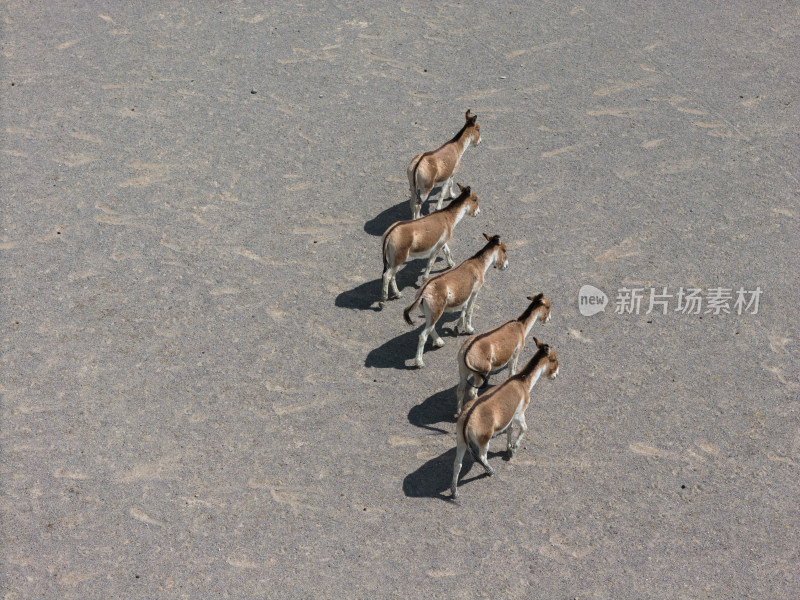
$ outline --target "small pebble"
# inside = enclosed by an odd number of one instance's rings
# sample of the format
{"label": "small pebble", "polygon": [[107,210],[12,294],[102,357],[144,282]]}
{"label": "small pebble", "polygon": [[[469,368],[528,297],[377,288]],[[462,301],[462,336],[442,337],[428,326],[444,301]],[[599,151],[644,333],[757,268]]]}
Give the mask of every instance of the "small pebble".
{"label": "small pebble", "polygon": [[250,93],[253,94],[257,94],[257,90],[253,89],[252,89]]}
{"label": "small pebble", "polygon": [[506,76],[501,76],[500,79],[504,79],[502,80],[506,79]]}

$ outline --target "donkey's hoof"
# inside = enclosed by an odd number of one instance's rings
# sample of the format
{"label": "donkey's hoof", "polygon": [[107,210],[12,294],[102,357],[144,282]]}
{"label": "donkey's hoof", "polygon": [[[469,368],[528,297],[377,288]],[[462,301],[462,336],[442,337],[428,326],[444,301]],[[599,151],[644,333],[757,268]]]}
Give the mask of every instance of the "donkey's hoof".
{"label": "donkey's hoof", "polygon": [[415,359],[415,366],[418,368],[424,368],[424,363],[421,359],[417,359],[416,361]]}
{"label": "donkey's hoof", "polygon": [[445,344],[444,340],[440,338],[440,339],[435,340],[433,343],[434,346],[440,348],[444,346]]}

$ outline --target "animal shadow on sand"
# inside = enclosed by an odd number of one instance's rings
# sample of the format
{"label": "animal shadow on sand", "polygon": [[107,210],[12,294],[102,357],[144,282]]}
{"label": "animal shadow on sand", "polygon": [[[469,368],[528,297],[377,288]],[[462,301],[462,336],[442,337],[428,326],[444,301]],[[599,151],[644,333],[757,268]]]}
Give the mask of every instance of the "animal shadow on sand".
{"label": "animal shadow on sand", "polygon": [[[450,488],[456,451],[454,438],[454,447],[443,454],[427,462],[418,469],[404,478],[403,485],[403,492],[407,497],[422,498],[436,498],[447,501],[451,501]],[[475,463],[468,451],[464,457],[459,486],[488,476],[480,465],[480,474],[467,477]],[[489,459],[505,455],[505,452],[494,452],[490,451],[487,455]]]}
{"label": "animal shadow on sand", "polygon": [[382,236],[389,226],[398,221],[411,219],[411,217],[408,200],[400,203],[385,210],[372,219],[368,221],[364,224],[364,231],[369,234],[375,236]]}
{"label": "animal shadow on sand", "polygon": [[[389,226],[398,221],[411,219],[410,209],[408,201],[404,201],[385,210],[372,219],[366,222],[364,226],[364,231],[369,234],[375,236],[382,236]],[[432,189],[431,196],[436,196],[435,200],[427,202],[428,214],[434,211],[438,200],[438,195],[441,190],[441,186]]]}
{"label": "animal shadow on sand", "polygon": [[451,433],[452,427],[446,430],[432,425],[445,422],[451,424],[455,422],[454,415],[457,402],[456,390],[458,386],[453,387],[439,392],[429,397],[420,404],[413,407],[408,414],[408,419],[411,424],[421,428],[445,434]]}
{"label": "animal shadow on sand", "polygon": [[[424,324],[424,320],[417,319],[417,327],[390,340],[368,353],[365,363],[365,367],[385,368],[392,368],[402,370],[411,370],[417,368],[412,364],[406,366],[406,361],[412,361],[415,356],[421,328]],[[456,321],[459,315],[455,313],[445,314],[436,324],[440,327],[443,321]],[[444,329],[439,329],[441,336],[455,336],[454,328]],[[432,338],[429,338],[425,345],[426,352],[438,350],[432,343]]]}
{"label": "animal shadow on sand", "polygon": [[[343,292],[336,297],[335,303],[336,307],[363,310],[381,311],[378,305],[382,291],[382,277],[362,284],[351,290]],[[393,303],[402,302],[406,299],[408,304],[412,301],[418,287],[417,283],[427,264],[427,259],[409,261],[396,275],[397,284],[403,294],[403,298],[397,299],[392,299],[387,302],[387,307]],[[445,261],[440,255],[436,262]],[[376,267],[376,272],[381,272],[382,267]],[[436,274],[437,270],[431,273]]]}
{"label": "animal shadow on sand", "polygon": [[[420,404],[413,407],[408,414],[408,420],[412,425],[432,431],[448,434],[452,432],[452,425],[448,430],[433,426],[438,423],[454,424],[456,420],[454,416],[457,405],[457,385],[439,392],[429,397]],[[494,385],[489,385],[479,389],[479,394],[487,393]]]}

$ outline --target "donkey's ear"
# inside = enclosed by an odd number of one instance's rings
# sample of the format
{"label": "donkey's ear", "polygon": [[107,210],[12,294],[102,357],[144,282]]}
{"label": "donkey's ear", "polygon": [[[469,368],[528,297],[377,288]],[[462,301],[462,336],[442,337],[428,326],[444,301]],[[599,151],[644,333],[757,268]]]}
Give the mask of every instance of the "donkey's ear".
{"label": "donkey's ear", "polygon": [[491,241],[493,239],[490,236],[485,233],[483,233],[483,235],[487,241]]}
{"label": "donkey's ear", "polygon": [[466,188],[459,183],[458,182],[456,183],[458,187],[461,192],[464,192]]}
{"label": "donkey's ear", "polygon": [[531,301],[538,301],[542,299],[544,295],[542,294],[544,293],[539,293],[534,296],[530,296],[526,298],[530,300]]}
{"label": "donkey's ear", "polygon": [[540,343],[536,337],[534,335],[533,340],[534,344],[538,347],[540,344]]}
{"label": "donkey's ear", "polygon": [[546,344],[541,348],[546,356],[550,356],[551,352],[550,346]]}
{"label": "donkey's ear", "polygon": [[472,117],[470,109],[468,109],[465,116],[466,120],[470,120]]}

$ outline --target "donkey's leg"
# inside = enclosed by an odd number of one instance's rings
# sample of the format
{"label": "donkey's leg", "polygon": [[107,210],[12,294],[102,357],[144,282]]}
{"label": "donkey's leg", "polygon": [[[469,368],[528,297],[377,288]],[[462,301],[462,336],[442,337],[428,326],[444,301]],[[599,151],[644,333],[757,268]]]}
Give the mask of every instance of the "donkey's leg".
{"label": "donkey's leg", "polygon": [[463,330],[465,321],[466,309],[466,304],[461,311],[458,319],[455,325],[454,329],[456,334],[459,335]]}
{"label": "donkey's leg", "polygon": [[436,210],[441,210],[444,201],[446,197],[447,199],[451,198],[452,177],[443,183],[440,192],[437,204]]}
{"label": "donkey's leg", "polygon": [[412,219],[416,219],[418,215],[418,207],[417,209],[418,204],[416,194],[416,190],[412,190],[412,192],[409,201],[410,208],[412,216]]}
{"label": "donkey's leg", "polygon": [[507,451],[509,456],[513,456],[512,444],[514,425],[516,421],[514,418],[509,425],[507,431]]}
{"label": "donkey's leg", "polygon": [[518,359],[521,352],[521,348],[518,348],[512,355],[509,366],[510,372],[510,376],[516,375]]}
{"label": "donkey's leg", "polygon": [[457,387],[457,409],[455,415],[456,419],[461,413],[465,398],[467,394],[467,388],[471,386],[469,379],[472,373],[466,365],[462,356],[459,356],[458,362],[459,374],[459,383]]}
{"label": "donkey's leg", "polygon": [[391,282],[392,293],[394,298],[402,298],[402,293],[399,291],[396,280],[396,275],[397,271],[396,269],[392,275]]}
{"label": "donkey's leg", "polygon": [[439,252],[442,246],[437,246],[432,249],[430,257],[425,270],[422,277],[424,283],[430,276],[431,269],[432,269]]}
{"label": "donkey's leg", "polygon": [[432,331],[435,337],[435,324],[443,312],[441,309],[433,309],[433,311],[426,300],[422,300],[422,306],[426,321],[426,324],[419,336],[418,346],[415,361],[416,366],[420,368],[424,368],[424,363],[422,357],[425,343]]}
{"label": "donkey's leg", "polygon": [[456,419],[461,413],[467,391],[469,372],[462,370],[460,364],[459,382],[457,388],[457,409],[454,415]]}
{"label": "donkey's leg", "polygon": [[463,458],[467,448],[467,445],[459,434],[457,442],[456,455],[454,462],[453,473],[451,485],[451,494],[453,499],[457,498],[458,494],[457,488],[459,475],[462,467]]}
{"label": "donkey's leg", "polygon": [[418,368],[422,368],[425,366],[423,361],[422,356],[424,349],[425,344],[427,340],[430,330],[428,326],[426,325],[421,332],[418,339],[418,345],[416,354],[415,359],[415,364]]}
{"label": "donkey's leg", "polygon": [[397,256],[390,255],[388,259],[389,264],[395,264],[398,266],[386,268],[382,276],[382,291],[381,300],[379,304],[381,309],[388,299],[389,286],[391,285],[393,297],[398,298],[403,297],[397,286],[396,275],[408,255],[403,256],[402,254],[398,257],[402,260],[397,264]]}
{"label": "donkey's leg", "polygon": [[470,300],[467,304],[462,310],[458,320],[455,327],[455,330],[457,334],[465,333],[470,334],[474,333],[474,328],[471,327],[468,320]]}
{"label": "donkey's leg", "polygon": [[478,460],[485,469],[488,475],[490,476],[494,475],[494,469],[489,465],[488,460],[488,453],[489,443],[487,442],[483,447],[479,448],[480,452]]}
{"label": "donkey's leg", "polygon": [[474,304],[477,294],[476,292],[471,295],[468,301],[467,305],[463,314],[465,320],[464,323],[464,329],[467,334],[471,334],[475,331],[471,323]]}
{"label": "donkey's leg", "polygon": [[424,189],[426,188],[419,188],[411,195],[410,204],[412,215],[412,220],[420,217],[422,207],[425,201],[427,201],[432,188]]}
{"label": "donkey's leg", "polygon": [[412,221],[420,217],[422,204],[425,200],[420,196],[419,202],[414,194],[410,200],[410,205],[412,216]]}
{"label": "donkey's leg", "polygon": [[471,400],[477,398],[479,393],[479,389],[483,386],[486,379],[481,375],[477,373],[473,372],[472,375],[473,381],[470,385],[469,392],[469,399]]}
{"label": "donkey's leg", "polygon": [[443,307],[441,308],[437,308],[437,310],[431,312],[431,333],[433,337],[433,342],[434,346],[439,347],[443,347],[445,344],[444,340],[440,337],[435,328],[435,325],[442,315],[444,311]]}
{"label": "donkey's leg", "polygon": [[517,423],[520,427],[520,432],[515,440],[512,445],[510,434],[508,440],[508,447],[507,449],[510,457],[513,456],[514,452],[518,449],[521,442],[526,433],[528,428],[526,422],[524,413],[521,413]]}
{"label": "donkey's leg", "polygon": [[455,262],[452,257],[451,252],[446,242],[442,247],[442,250],[445,256],[446,260],[448,264],[451,268],[455,266]]}
{"label": "donkey's leg", "polygon": [[382,308],[385,303],[388,299],[388,292],[390,283],[393,278],[392,269],[390,268],[383,272],[382,277],[382,290],[381,299],[378,305]]}
{"label": "donkey's leg", "polygon": [[391,276],[390,285],[391,283],[392,296],[395,298],[401,298],[402,294],[399,290],[397,285],[396,276],[397,272],[402,268],[399,266],[391,270]]}
{"label": "donkey's leg", "polygon": [[454,191],[453,186],[453,177],[451,177],[450,180],[450,184],[449,188],[450,194],[450,198],[453,199],[457,198],[460,194],[460,192],[458,191]]}

